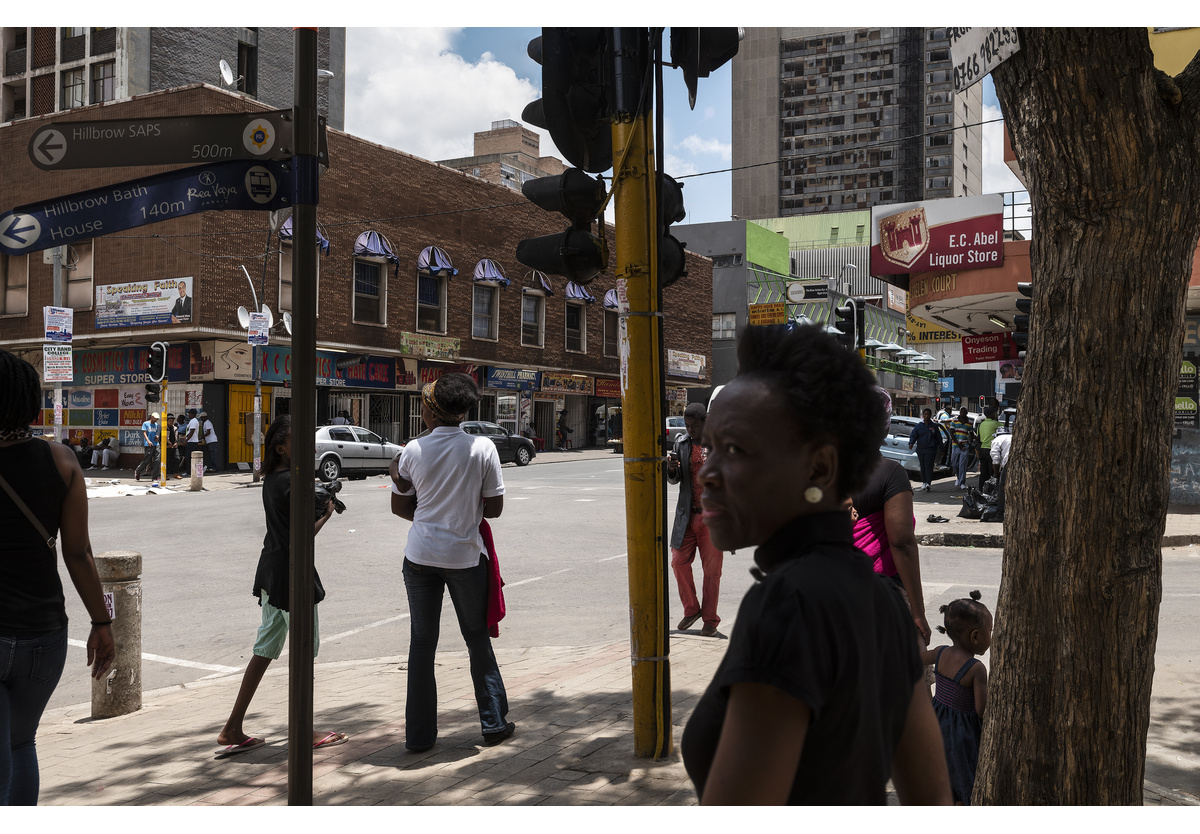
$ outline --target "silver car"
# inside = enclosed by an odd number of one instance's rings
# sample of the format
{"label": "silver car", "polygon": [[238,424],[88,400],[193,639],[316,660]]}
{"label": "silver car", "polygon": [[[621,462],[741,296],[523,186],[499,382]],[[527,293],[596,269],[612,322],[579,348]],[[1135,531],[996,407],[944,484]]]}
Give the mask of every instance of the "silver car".
{"label": "silver car", "polygon": [[316,474],[322,481],[333,481],[344,475],[350,479],[363,479],[369,475],[386,474],[392,459],[402,451],[401,447],[364,428],[350,425],[332,425],[317,428],[315,438],[315,454]]}
{"label": "silver car", "polygon": [[[888,433],[881,444],[880,451],[882,456],[900,462],[911,478],[919,481],[921,477],[921,468],[915,449],[910,449],[908,444],[912,431],[921,420],[921,418],[893,415]],[[942,433],[944,445],[934,463],[934,479],[953,476],[949,463],[951,436],[945,425],[934,422]]]}
{"label": "silver car", "polygon": [[666,422],[667,438],[668,444],[672,444],[679,438],[687,434],[684,416],[671,416],[666,418]]}

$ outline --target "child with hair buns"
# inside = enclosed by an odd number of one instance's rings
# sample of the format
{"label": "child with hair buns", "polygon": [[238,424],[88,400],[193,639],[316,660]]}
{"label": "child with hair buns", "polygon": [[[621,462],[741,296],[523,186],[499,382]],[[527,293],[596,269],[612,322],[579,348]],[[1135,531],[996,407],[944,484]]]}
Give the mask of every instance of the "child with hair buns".
{"label": "child with hair buns", "polygon": [[969,805],[976,772],[983,718],[987,697],[987,670],[976,657],[986,652],[990,646],[994,619],[986,607],[980,601],[981,595],[978,590],[970,591],[970,598],[957,599],[939,609],[944,615],[944,625],[937,629],[951,638],[952,644],[922,651],[922,662],[934,666],[936,685],[933,705],[940,724],[949,772],[952,792],[956,804]]}

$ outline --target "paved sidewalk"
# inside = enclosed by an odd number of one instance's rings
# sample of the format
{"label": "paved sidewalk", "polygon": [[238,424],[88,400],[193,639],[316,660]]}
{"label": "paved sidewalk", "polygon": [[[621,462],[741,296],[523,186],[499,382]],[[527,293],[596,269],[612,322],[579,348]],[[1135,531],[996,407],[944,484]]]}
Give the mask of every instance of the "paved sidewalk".
{"label": "paved sidewalk", "polygon": [[[672,632],[670,643],[674,751],[660,761],[634,757],[629,647],[626,642],[592,646],[505,650],[503,632],[496,645],[517,731],[511,739],[494,747],[483,746],[465,652],[438,652],[439,740],[432,750],[415,755],[404,748],[405,659],[396,657],[315,665],[315,728],[349,733],[348,743],[314,752],[314,805],[695,805],[697,798],[683,768],[677,748],[682,729],[727,646],[726,640]],[[44,716],[38,737],[42,805],[284,805],[287,801],[287,665],[277,662],[265,676],[244,726],[269,744],[231,758],[215,760],[216,738],[240,684],[240,672],[146,693],[141,712],[93,722],[87,703],[54,710]],[[1196,805],[1197,799],[1147,782],[1144,796],[1146,805]]]}

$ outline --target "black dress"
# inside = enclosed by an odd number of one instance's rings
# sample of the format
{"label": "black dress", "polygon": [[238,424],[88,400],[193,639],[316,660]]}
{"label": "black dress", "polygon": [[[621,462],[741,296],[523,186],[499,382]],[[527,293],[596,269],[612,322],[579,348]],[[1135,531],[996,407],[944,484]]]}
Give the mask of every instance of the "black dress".
{"label": "black dress", "polygon": [[893,755],[902,734],[912,693],[922,671],[911,617],[896,585],[874,573],[870,561],[852,545],[849,513],[837,512],[802,516],[787,524],[755,552],[755,561],[765,573],[743,598],[724,659],[686,726],[681,741],[682,760],[698,794],[702,795],[720,737],[731,687],[739,683],[767,683],[798,699],[811,709],[811,720],[788,800],[789,804],[884,804]]}
{"label": "black dress", "polygon": [[965,662],[953,679],[940,674],[940,657],[946,646],[941,646],[934,659],[936,686],[933,704],[941,729],[954,801],[969,805],[976,773],[983,721],[976,711],[973,689],[962,686],[961,681],[967,671],[980,661],[974,657]]}
{"label": "black dress", "polygon": [[[261,592],[266,591],[271,605],[283,611],[289,611],[290,593],[290,470],[279,470],[268,473],[264,478],[262,491],[267,530],[254,581],[253,594],[258,597],[261,605]],[[314,604],[323,600],[326,592],[314,567]]]}

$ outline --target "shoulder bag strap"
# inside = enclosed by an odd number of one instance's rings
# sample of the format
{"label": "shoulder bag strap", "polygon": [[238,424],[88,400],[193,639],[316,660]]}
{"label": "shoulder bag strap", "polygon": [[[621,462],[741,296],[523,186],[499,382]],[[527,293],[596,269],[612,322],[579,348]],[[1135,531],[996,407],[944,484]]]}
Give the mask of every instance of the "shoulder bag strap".
{"label": "shoulder bag strap", "polygon": [[46,543],[49,549],[54,550],[56,545],[56,537],[50,536],[44,527],[34,514],[12,488],[4,478],[0,475],[0,485],[7,493],[18,507],[26,516],[34,526]]}

